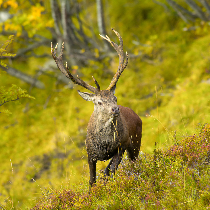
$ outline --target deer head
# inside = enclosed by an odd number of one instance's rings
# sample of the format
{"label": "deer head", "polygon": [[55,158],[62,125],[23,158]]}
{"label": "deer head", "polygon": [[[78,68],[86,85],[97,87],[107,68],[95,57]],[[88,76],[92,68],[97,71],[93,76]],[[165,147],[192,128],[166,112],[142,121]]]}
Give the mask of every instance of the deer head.
{"label": "deer head", "polygon": [[126,67],[128,62],[128,55],[126,51],[126,60],[125,58],[123,50],[123,41],[119,33],[113,29],[112,29],[118,37],[120,42],[119,47],[117,44],[110,40],[109,36],[104,36],[100,35],[103,39],[107,40],[111,44],[118,54],[119,58],[119,64],[118,69],[111,82],[109,86],[106,90],[100,90],[100,86],[99,84],[94,77],[92,77],[96,85],[96,88],[88,84],[78,77],[74,77],[70,72],[66,61],[66,65],[63,64],[63,60],[62,59],[64,47],[64,41],[62,44],[61,52],[59,56],[56,55],[57,45],[56,46],[54,50],[51,42],[51,53],[57,65],[60,70],[64,75],[75,83],[91,91],[92,93],[78,91],[79,95],[84,99],[87,101],[92,101],[94,104],[94,110],[96,113],[100,113],[100,115],[102,115],[106,114],[108,118],[117,116],[119,113],[119,108],[117,105],[117,99],[114,95],[116,87],[117,82],[120,76]]}

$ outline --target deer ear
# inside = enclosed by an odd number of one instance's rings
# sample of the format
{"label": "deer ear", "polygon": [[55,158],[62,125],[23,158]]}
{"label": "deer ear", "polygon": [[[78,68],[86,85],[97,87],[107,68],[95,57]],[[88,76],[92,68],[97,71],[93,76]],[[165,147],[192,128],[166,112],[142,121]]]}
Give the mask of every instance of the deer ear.
{"label": "deer ear", "polygon": [[93,100],[93,96],[96,95],[91,93],[86,92],[82,92],[78,90],[79,95],[85,100],[88,101],[92,101]]}

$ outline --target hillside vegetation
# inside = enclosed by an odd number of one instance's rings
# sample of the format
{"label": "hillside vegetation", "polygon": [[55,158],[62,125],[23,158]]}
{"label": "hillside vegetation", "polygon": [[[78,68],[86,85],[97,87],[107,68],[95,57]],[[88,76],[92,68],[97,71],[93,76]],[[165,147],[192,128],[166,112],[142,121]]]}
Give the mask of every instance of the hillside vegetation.
{"label": "hillside vegetation", "polygon": [[139,159],[132,163],[127,160],[124,160],[114,178],[104,182],[103,176],[100,176],[97,185],[91,189],[89,194],[86,185],[80,186],[75,190],[68,189],[56,190],[48,192],[45,195],[33,209],[116,209],[209,209],[210,205],[209,167],[210,159],[210,126],[206,124],[201,129],[199,134],[187,137],[170,147],[165,151],[155,148],[153,154],[141,155]]}
{"label": "hillside vegetation", "polygon": [[[4,71],[0,71],[1,86],[8,87],[14,84],[26,90],[34,99],[23,99],[6,104],[0,108],[8,109],[12,114],[8,115],[1,113],[0,120],[0,149],[1,172],[0,187],[0,209],[63,209],[71,207],[75,209],[164,209],[206,209],[210,207],[209,181],[210,177],[209,164],[210,138],[210,96],[210,27],[208,22],[198,20],[188,25],[172,12],[166,12],[164,8],[150,0],[136,1],[106,1],[104,4],[107,33],[113,41],[118,41],[111,29],[112,27],[120,33],[124,42],[124,49],[130,56],[128,65],[117,83],[116,95],[118,99],[118,104],[132,108],[141,118],[143,122],[142,152],[139,158],[135,163],[131,163],[127,160],[126,155],[114,179],[110,179],[105,183],[100,171],[106,167],[106,162],[97,163],[97,184],[89,195],[88,190],[89,172],[85,147],[86,128],[90,116],[93,110],[93,104],[85,101],[79,96],[76,90],[81,88],[75,85],[74,89],[70,89],[57,81],[53,71],[56,67],[50,53],[50,44],[52,36],[47,28],[53,26],[48,0],[42,9],[39,1],[35,1],[36,19],[31,18],[32,24],[19,14],[6,27],[17,32],[13,42],[7,50],[15,53],[24,46],[23,34],[27,31],[21,31],[21,25],[27,27],[29,37],[45,36],[50,41],[45,45],[37,47],[35,51],[38,55],[44,52],[50,57],[20,57],[16,60],[8,59],[7,64],[39,79],[45,85],[45,89],[38,89],[9,75]],[[87,60],[85,64],[73,69],[75,74],[78,70],[83,79],[93,86],[92,75],[97,79],[102,89],[107,88],[118,66],[118,57],[110,53],[101,61]],[[83,21],[91,26],[98,37],[95,0],[80,4],[86,8],[80,15]],[[22,1],[9,1],[18,4],[21,12],[25,11],[29,15],[26,7]],[[10,2],[8,9],[14,13],[19,8]],[[2,42],[8,41],[8,36],[2,33],[1,38]],[[40,75],[36,72],[46,66],[46,72]],[[98,54],[97,50],[93,48],[93,53]]]}

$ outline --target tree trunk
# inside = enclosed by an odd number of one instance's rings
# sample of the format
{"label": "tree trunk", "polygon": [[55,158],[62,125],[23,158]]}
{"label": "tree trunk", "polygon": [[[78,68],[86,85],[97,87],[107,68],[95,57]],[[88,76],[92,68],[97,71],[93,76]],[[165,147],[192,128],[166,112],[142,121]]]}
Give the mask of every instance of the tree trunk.
{"label": "tree trunk", "polygon": [[[105,25],[104,16],[103,4],[102,0],[96,0],[97,10],[97,18],[99,33],[104,36],[106,36],[107,32],[106,34],[106,29]],[[110,49],[110,47],[107,41],[104,40],[104,45],[106,49]]]}

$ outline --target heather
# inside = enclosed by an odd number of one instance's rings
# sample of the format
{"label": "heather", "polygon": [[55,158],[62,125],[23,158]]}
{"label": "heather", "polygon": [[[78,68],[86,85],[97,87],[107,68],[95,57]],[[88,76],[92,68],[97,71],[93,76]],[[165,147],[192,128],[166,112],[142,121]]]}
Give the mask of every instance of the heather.
{"label": "heather", "polygon": [[148,155],[142,153],[137,161],[131,163],[128,159],[124,159],[114,178],[110,178],[106,181],[101,173],[98,178],[97,183],[89,192],[87,187],[78,186],[77,190],[65,189],[58,191],[53,191],[45,195],[36,205],[33,209],[108,209],[210,209],[210,203],[210,124],[202,125],[201,131],[198,134],[186,137],[177,141],[175,144],[166,150],[159,149],[157,144],[152,154]]}

